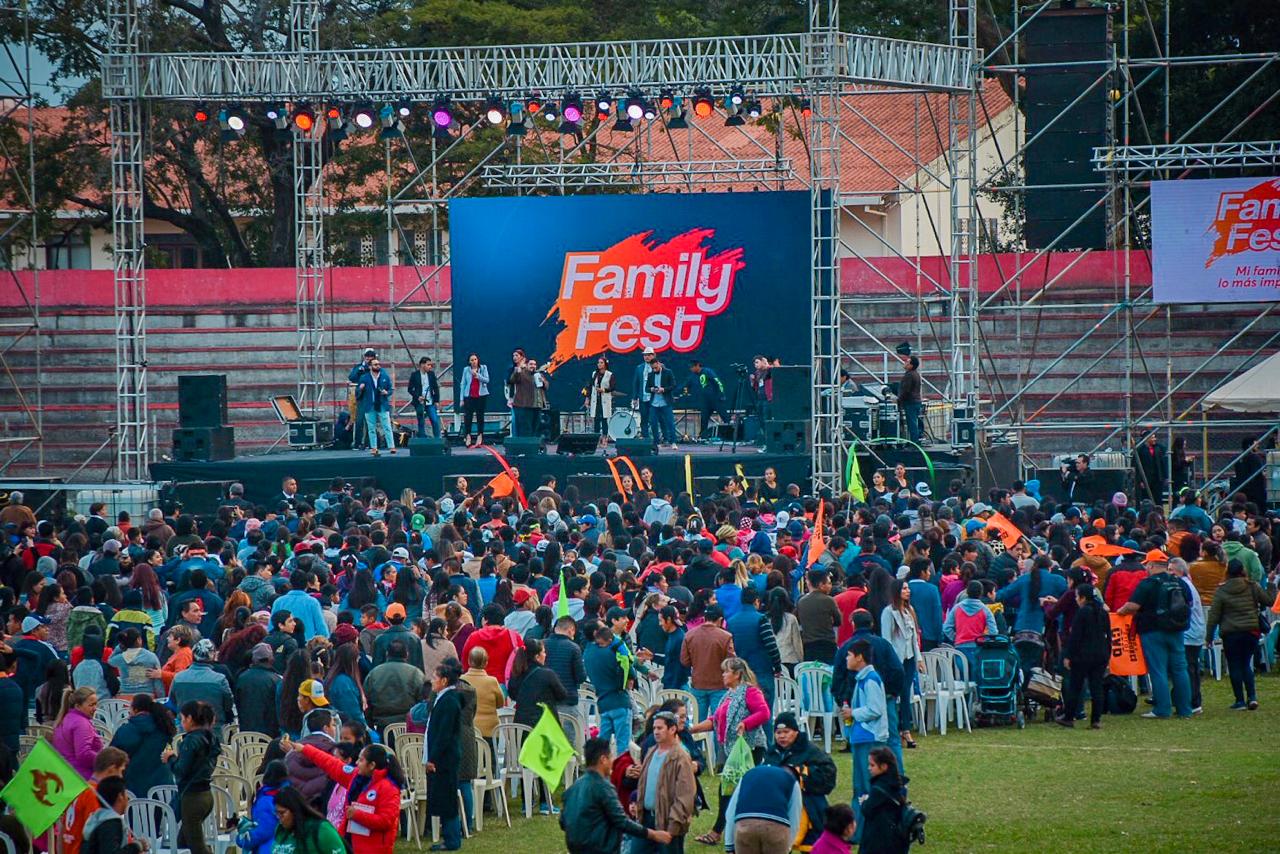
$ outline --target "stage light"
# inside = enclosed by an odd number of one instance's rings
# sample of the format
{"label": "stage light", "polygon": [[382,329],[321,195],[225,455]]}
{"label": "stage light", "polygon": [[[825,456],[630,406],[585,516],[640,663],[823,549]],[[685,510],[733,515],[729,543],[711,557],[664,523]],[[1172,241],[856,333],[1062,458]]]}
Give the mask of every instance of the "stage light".
{"label": "stage light", "polygon": [[509,114],[509,119],[506,131],[507,136],[522,136],[526,134],[527,128],[523,106],[518,100],[510,105]]}
{"label": "stage light", "polygon": [[619,112],[612,130],[616,132],[633,132],[634,128],[632,122],[625,113]]}
{"label": "stage light", "polygon": [[338,142],[345,140],[349,134],[349,123],[344,118],[342,109],[335,105],[330,105],[325,109],[326,131],[331,141]]}
{"label": "stage light", "polygon": [[357,107],[352,114],[352,120],[356,127],[362,130],[367,130],[372,128],[377,121],[377,115],[372,105],[364,104]]}
{"label": "stage light", "polygon": [[378,136],[380,140],[403,138],[403,133],[397,113],[394,107],[389,104],[381,108],[379,112],[379,119],[382,126]]}
{"label": "stage light", "polygon": [[557,106],[554,101],[549,100],[542,105],[539,115],[549,124],[553,124],[558,120],[559,116]]}
{"label": "stage light", "polygon": [[693,111],[696,117],[701,118],[706,118],[712,115],[714,111],[714,103],[709,89],[704,87],[695,91],[693,103]]}
{"label": "stage light", "polygon": [[[431,112],[432,122],[437,129],[447,129],[453,124],[454,118],[449,98],[445,96],[441,96],[436,98],[432,105]],[[401,112],[402,117],[407,115]]]}
{"label": "stage light", "polygon": [[728,115],[725,122],[725,127],[737,127],[745,125],[745,120],[736,106],[731,106],[727,107]]}
{"label": "stage light", "polygon": [[495,125],[500,124],[504,119],[504,112],[502,102],[497,95],[491,95],[486,102],[486,110],[485,115],[490,124]]}
{"label": "stage light", "polygon": [[658,104],[664,110],[670,110],[676,101],[676,97],[671,89],[665,89],[660,92]]}
{"label": "stage light", "polygon": [[688,129],[687,112],[681,97],[674,97],[671,105],[668,109],[668,118],[665,126],[670,130],[681,129]]}
{"label": "stage light", "polygon": [[626,100],[626,115],[630,120],[635,121],[642,119],[645,115],[646,107],[645,101],[642,95],[637,91],[633,90],[628,96]]}
{"label": "stage light", "polygon": [[220,141],[224,143],[237,141],[242,137],[243,121],[241,121],[241,130],[234,129],[230,126],[229,117],[229,109],[223,108],[218,113],[218,122],[220,130]]}
{"label": "stage light", "polygon": [[408,118],[412,115],[413,105],[407,100],[401,99],[396,105],[396,111],[399,118],[404,119]]}
{"label": "stage light", "polygon": [[535,94],[528,97],[525,103],[525,110],[531,115],[536,115],[542,110],[542,102],[539,96]]}
{"label": "stage light", "polygon": [[761,103],[757,100],[753,100],[748,103],[746,110],[749,117],[753,119],[758,119],[762,114],[762,108]]}
{"label": "stage light", "polygon": [[652,104],[647,102],[644,104],[643,117],[647,120],[652,120],[656,118],[658,113],[657,108]]}
{"label": "stage light", "polygon": [[225,111],[227,125],[229,129],[238,133],[242,133],[246,130],[247,124],[247,117],[243,109],[240,105],[234,105],[229,107]]}
{"label": "stage light", "polygon": [[276,121],[280,119],[284,115],[285,111],[283,107],[276,105],[270,105],[265,108],[264,113],[269,120]]}
{"label": "stage light", "polygon": [[315,125],[316,117],[314,112],[310,106],[305,104],[295,106],[292,116],[292,121],[295,129],[305,134],[314,129]]}
{"label": "stage light", "polygon": [[812,106],[810,100],[806,98],[800,101],[800,111],[803,117],[807,118],[812,115]]}
{"label": "stage light", "polygon": [[201,103],[194,110],[192,116],[195,122],[198,123],[203,124],[208,122],[210,118],[209,108]]}
{"label": "stage light", "polygon": [[575,93],[568,93],[562,101],[561,112],[565,122],[577,124],[581,122],[583,115],[581,98]]}
{"label": "stage light", "polygon": [[595,104],[597,113],[597,119],[602,120],[609,116],[614,106],[612,97],[606,91],[602,91],[597,95]]}
{"label": "stage light", "polygon": [[741,86],[736,86],[731,89],[728,100],[730,104],[736,107],[742,105],[746,98],[744,91]]}

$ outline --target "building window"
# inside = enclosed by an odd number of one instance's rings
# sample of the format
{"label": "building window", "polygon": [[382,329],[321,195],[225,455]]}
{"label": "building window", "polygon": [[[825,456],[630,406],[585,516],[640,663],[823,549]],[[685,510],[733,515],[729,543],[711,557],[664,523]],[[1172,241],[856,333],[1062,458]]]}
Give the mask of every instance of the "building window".
{"label": "building window", "polygon": [[83,227],[65,232],[45,245],[45,269],[56,270],[91,270],[91,250],[88,230]]}
{"label": "building window", "polygon": [[162,234],[148,236],[146,240],[147,263],[150,267],[173,269],[194,269],[202,267],[200,248],[193,238],[184,234]]}
{"label": "building window", "polygon": [[964,238],[963,252],[971,254],[970,242],[972,238],[977,237],[978,253],[993,253],[998,244],[999,230],[999,218],[989,217],[978,220],[977,227],[978,231],[976,235],[969,235],[969,219],[963,218],[957,220],[957,230]]}

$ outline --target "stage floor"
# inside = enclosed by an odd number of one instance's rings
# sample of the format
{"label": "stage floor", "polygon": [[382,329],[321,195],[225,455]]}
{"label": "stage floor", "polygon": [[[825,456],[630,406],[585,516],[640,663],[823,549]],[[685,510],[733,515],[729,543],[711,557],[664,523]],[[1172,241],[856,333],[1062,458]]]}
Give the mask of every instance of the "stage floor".
{"label": "stage floor", "polygon": [[[439,496],[451,488],[457,475],[468,476],[473,489],[502,470],[499,462],[486,450],[454,447],[447,456],[411,456],[406,448],[374,458],[368,451],[284,451],[211,462],[158,462],[151,465],[152,480],[173,483],[186,510],[203,514],[213,511],[229,483],[242,482],[248,500],[268,506],[280,494],[281,481],[288,476],[297,477],[301,494],[314,497],[325,490],[333,477],[341,477],[358,486],[372,485],[395,497],[407,486],[424,495]],[[752,445],[739,444],[737,448],[690,444],[651,455],[630,457],[638,468],[647,466],[653,469],[657,488],[669,487],[676,493],[686,490],[685,457],[689,457],[697,495],[715,493],[720,479],[735,473],[738,465],[752,481],[761,476],[765,467],[773,465],[782,484],[795,482],[807,491],[810,478],[809,453],[763,453]],[[558,455],[551,444],[546,454],[506,457],[517,470],[527,492],[537,487],[545,475],[555,475],[561,493],[566,484],[575,484],[584,500],[608,496],[616,489],[603,452],[587,455]]]}

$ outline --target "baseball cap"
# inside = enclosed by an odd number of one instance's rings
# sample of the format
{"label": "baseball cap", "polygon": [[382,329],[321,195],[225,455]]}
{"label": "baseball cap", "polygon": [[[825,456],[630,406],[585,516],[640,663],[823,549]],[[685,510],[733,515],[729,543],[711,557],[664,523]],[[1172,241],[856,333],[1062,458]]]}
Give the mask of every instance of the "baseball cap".
{"label": "baseball cap", "polygon": [[401,546],[396,548],[392,551],[392,558],[404,560],[409,560],[411,556],[409,552],[406,548]]}
{"label": "baseball cap", "polygon": [[117,540],[113,539],[109,539],[102,543],[102,550],[107,553],[117,553],[121,550],[122,544]]}
{"label": "baseball cap", "polygon": [[21,628],[24,633],[29,633],[36,630],[40,626],[49,624],[46,618],[36,615],[30,615],[23,619]]}
{"label": "baseball cap", "polygon": [[928,484],[922,481],[917,483],[914,488],[916,493],[922,497],[928,498],[932,496],[932,491]]}
{"label": "baseball cap", "polygon": [[425,529],[426,525],[426,519],[424,515],[420,513],[413,514],[411,521],[411,528],[416,531],[421,531]]}
{"label": "baseball cap", "polygon": [[987,504],[980,502],[973,504],[971,511],[971,515],[976,516],[987,512],[991,512],[991,508]]}
{"label": "baseball cap", "polygon": [[309,699],[314,704],[321,707],[328,706],[329,702],[326,696],[323,683],[318,680],[313,679],[309,679],[302,682],[298,689],[298,695]]}
{"label": "baseball cap", "polygon": [[534,594],[528,589],[522,588],[515,591],[513,595],[514,603],[518,606],[524,605]]}
{"label": "baseball cap", "polygon": [[269,644],[264,642],[256,644],[252,649],[251,660],[255,663],[269,663],[273,661],[274,655],[272,648]]}
{"label": "baseball cap", "polygon": [[618,606],[612,606],[608,611],[606,616],[609,621],[625,618],[629,618],[628,612],[624,609]]}
{"label": "baseball cap", "polygon": [[389,619],[396,617],[404,618],[408,615],[403,604],[395,602],[386,607],[385,616]]}
{"label": "baseball cap", "polygon": [[364,356],[376,356],[376,350],[373,348],[366,348],[363,353]]}
{"label": "baseball cap", "polygon": [[795,714],[791,712],[784,712],[777,715],[775,721],[775,730],[779,728],[786,728],[794,731],[799,732],[800,728]]}
{"label": "baseball cap", "polygon": [[1167,563],[1169,562],[1169,556],[1164,552],[1158,549],[1152,549],[1146,553],[1144,560],[1144,565]]}

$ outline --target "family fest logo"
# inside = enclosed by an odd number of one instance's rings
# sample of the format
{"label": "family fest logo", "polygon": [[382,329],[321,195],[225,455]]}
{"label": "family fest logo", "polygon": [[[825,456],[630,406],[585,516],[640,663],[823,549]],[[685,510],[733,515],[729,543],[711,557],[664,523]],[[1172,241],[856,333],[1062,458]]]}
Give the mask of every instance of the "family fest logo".
{"label": "family fest logo", "polygon": [[1207,269],[1223,257],[1249,252],[1280,251],[1280,178],[1266,180],[1244,191],[1228,191],[1220,194],[1214,218],[1207,231],[1215,234],[1213,250],[1205,265]]}
{"label": "family fest logo", "polygon": [[745,266],[742,246],[710,254],[709,243],[715,236],[714,229],[694,228],[662,244],[651,240],[653,230],[634,234],[600,252],[566,252],[558,296],[543,322],[555,317],[565,327],[558,332],[550,364],[552,370],[575,358],[587,358],[604,352],[623,353],[651,347],[658,351],[691,352],[701,344],[709,318],[722,313],[730,303],[736,276]]}

